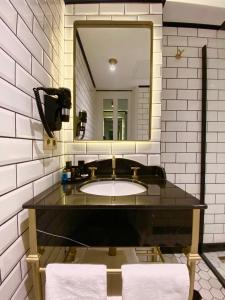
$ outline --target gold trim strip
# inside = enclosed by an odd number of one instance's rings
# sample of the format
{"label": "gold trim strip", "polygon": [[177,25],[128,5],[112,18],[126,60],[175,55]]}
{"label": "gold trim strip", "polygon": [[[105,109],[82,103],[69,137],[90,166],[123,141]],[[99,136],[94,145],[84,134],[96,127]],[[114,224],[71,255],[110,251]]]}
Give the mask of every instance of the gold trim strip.
{"label": "gold trim strip", "polygon": [[192,241],[190,249],[190,251],[187,255],[187,263],[189,271],[190,281],[189,300],[193,300],[194,290],[195,275],[196,263],[199,259],[200,257],[198,254],[199,238],[200,218],[200,209],[193,209],[192,222]]}
{"label": "gold trim strip", "polygon": [[28,257],[27,256],[27,261],[30,263],[32,272],[33,283],[35,300],[41,300],[43,299],[42,294],[42,290],[41,277],[39,271],[38,273],[40,266],[40,256],[38,252],[37,242],[36,221],[36,210],[34,209],[29,209],[29,235],[30,253]]}
{"label": "gold trim strip", "polygon": [[[107,269],[107,273],[120,273],[123,271],[120,269]],[[44,273],[46,270],[46,268],[39,268],[39,272],[42,273]]]}
{"label": "gold trim strip", "polygon": [[198,253],[199,240],[199,236],[200,220],[200,209],[193,209],[193,213],[192,228],[192,243],[191,247],[190,252],[191,253],[193,254]]}

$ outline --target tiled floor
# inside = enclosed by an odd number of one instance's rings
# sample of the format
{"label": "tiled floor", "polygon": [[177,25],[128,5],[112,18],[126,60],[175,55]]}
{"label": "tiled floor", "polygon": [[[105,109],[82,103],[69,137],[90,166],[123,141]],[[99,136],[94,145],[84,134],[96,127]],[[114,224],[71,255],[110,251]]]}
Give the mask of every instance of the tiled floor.
{"label": "tiled floor", "polygon": [[[216,300],[220,299],[221,300],[225,300],[225,290],[217,279],[213,273],[204,262],[202,259],[197,265],[196,269],[196,273],[195,288],[199,292],[202,297],[203,300]],[[176,258],[178,262],[182,263],[186,263],[186,257],[182,254],[175,254]]]}
{"label": "tiled floor", "polygon": [[[209,259],[209,260],[212,264],[222,276],[225,280],[225,251],[218,251],[216,252],[207,252],[203,254]],[[219,259],[222,258],[223,258],[223,260]]]}

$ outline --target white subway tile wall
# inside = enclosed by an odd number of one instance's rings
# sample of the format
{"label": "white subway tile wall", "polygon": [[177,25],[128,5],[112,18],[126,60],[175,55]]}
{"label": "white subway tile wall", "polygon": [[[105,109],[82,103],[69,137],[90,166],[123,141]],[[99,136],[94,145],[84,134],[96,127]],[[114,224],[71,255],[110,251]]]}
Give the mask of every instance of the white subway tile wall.
{"label": "white subway tile wall", "polygon": [[[137,115],[136,126],[135,131],[136,131],[135,135],[139,141],[146,140],[150,139],[149,138],[149,112],[150,114],[149,107],[149,89],[144,87],[139,87],[135,89],[135,97],[137,100]],[[157,109],[157,105],[155,104],[154,108]],[[151,112],[153,113],[151,114],[155,116],[155,113]]]}
{"label": "white subway tile wall", "polygon": [[[162,4],[134,3],[105,3],[103,4],[87,4],[67,5],[65,13],[65,26],[64,30],[65,36],[65,66],[66,70],[71,70],[73,63],[73,22],[76,20],[114,20],[153,21],[154,25],[153,34],[153,93],[152,116],[152,130],[151,128],[152,141],[146,142],[126,142],[108,143],[78,142],[72,143],[69,139],[65,140],[65,158],[71,159],[75,163],[81,159],[87,161],[94,159],[99,159],[105,157],[110,157],[114,154],[118,157],[132,157],[133,160],[141,161],[147,165],[160,165],[160,140],[161,128],[160,124],[161,118],[161,97],[162,77],[161,73],[162,63]],[[73,88],[71,71],[67,71],[70,77],[65,79],[64,85]],[[81,68],[77,70],[77,77],[83,78],[84,70]],[[144,131],[140,123],[140,135],[145,138],[148,133]],[[141,93],[141,98],[143,102],[148,93]],[[72,126],[65,127],[65,131],[71,131]]]}
{"label": "white subway tile wall", "polygon": [[39,86],[53,87],[63,86],[64,52],[64,10],[65,6],[63,0],[48,1],[36,0],[2,0],[0,14],[0,89],[1,93],[0,104],[0,228],[0,299],[28,299],[32,299],[32,286],[31,275],[25,259],[28,249],[28,210],[22,210],[22,205],[44,189],[60,179],[59,173],[63,159],[62,134],[56,136],[60,137],[57,150],[43,151],[43,127],[40,123],[32,88]]}
{"label": "white subway tile wall", "polygon": [[[198,29],[174,28],[164,28],[162,33],[162,5],[142,3],[88,4],[64,5],[63,0],[48,1],[36,0],[3,0],[1,4],[0,17],[0,88],[1,92],[0,103],[0,172],[1,176],[0,187],[0,281],[0,294],[3,299],[33,299],[30,273],[25,258],[28,249],[27,238],[27,210],[22,210],[22,204],[60,180],[60,170],[64,160],[72,160],[75,165],[80,160],[90,161],[115,156],[136,160],[146,165],[161,165],[165,167],[168,179],[194,195],[199,196],[201,123],[201,47],[206,43],[208,47],[208,98],[207,151],[206,202],[209,206],[206,213],[204,242],[225,242],[225,178],[224,174],[225,160],[225,117],[225,35],[218,31]],[[64,133],[56,134],[59,139],[57,150],[43,151],[43,132],[33,95],[32,88],[37,85],[54,86],[68,86],[72,91],[73,85],[72,77],[73,55],[73,24],[74,20],[148,20],[154,22],[153,61],[153,93],[151,141],[141,142],[118,142],[114,143],[92,142],[72,142],[72,121],[64,127]],[[177,60],[175,56],[178,48],[184,50],[181,59]],[[57,253],[51,253],[53,261]],[[162,85],[162,64],[164,81]],[[162,40],[164,45],[162,60]],[[163,87],[161,104],[161,91]]]}
{"label": "white subway tile wall", "polygon": [[[199,197],[200,189],[200,153],[201,131],[201,82],[202,74],[201,70],[202,66],[201,51],[202,46],[207,45],[208,79],[207,129],[206,184],[206,201],[210,207],[206,210],[204,242],[208,243],[217,242],[225,242],[225,220],[224,216],[225,208],[225,170],[225,121],[225,79],[224,75],[225,71],[225,35],[215,30],[181,28],[165,28],[163,30],[164,37],[163,58],[163,72],[164,84],[162,96],[162,115],[161,164],[165,167],[168,177],[174,183],[182,187],[187,191]],[[181,60],[174,58],[178,50],[184,50]]]}

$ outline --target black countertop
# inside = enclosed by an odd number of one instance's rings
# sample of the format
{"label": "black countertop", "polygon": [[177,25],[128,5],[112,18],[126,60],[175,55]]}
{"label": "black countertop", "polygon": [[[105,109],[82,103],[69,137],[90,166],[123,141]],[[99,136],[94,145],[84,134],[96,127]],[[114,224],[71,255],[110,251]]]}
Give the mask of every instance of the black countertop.
{"label": "black countertop", "polygon": [[[79,190],[80,185],[84,184],[85,180],[76,183],[66,184],[65,185],[57,184],[48,189],[24,204],[22,208],[45,209],[71,209],[75,210],[88,208],[87,209],[131,209],[181,209],[179,210],[197,208],[202,209],[206,209],[208,205],[200,204],[200,200],[168,181],[156,176],[151,176],[143,175],[138,177],[139,181],[147,186],[147,191],[140,194],[127,196],[98,196],[84,193]],[[120,179],[125,180],[125,176],[121,176]],[[98,177],[98,181],[103,178]]]}

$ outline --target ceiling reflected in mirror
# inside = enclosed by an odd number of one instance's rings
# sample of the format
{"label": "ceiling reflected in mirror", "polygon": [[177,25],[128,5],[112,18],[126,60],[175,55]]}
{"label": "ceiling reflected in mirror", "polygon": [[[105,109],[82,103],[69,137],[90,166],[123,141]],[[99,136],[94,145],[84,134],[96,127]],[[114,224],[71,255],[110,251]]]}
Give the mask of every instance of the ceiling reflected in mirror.
{"label": "ceiling reflected in mirror", "polygon": [[94,80],[96,89],[109,90],[132,89],[140,85],[149,85],[150,71],[150,36],[147,29],[144,30],[139,28],[115,28],[79,28],[78,31],[89,66]]}

